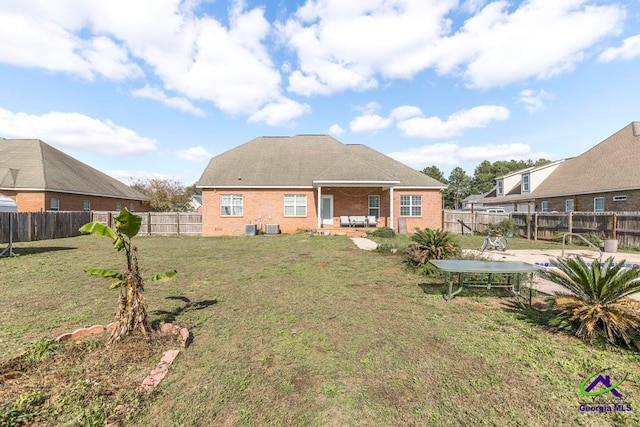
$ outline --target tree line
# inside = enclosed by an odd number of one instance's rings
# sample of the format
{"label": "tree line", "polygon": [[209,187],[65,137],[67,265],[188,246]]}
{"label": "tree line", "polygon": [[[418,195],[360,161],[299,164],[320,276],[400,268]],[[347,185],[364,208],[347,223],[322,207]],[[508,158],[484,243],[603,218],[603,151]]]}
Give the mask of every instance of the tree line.
{"label": "tree line", "polygon": [[425,167],[421,172],[435,179],[448,185],[443,195],[445,209],[460,209],[462,200],[472,194],[483,194],[489,192],[495,185],[494,181],[496,177],[505,175],[511,172],[531,167],[541,166],[552,162],[547,159],[541,159],[534,161],[530,159],[525,161],[521,160],[497,161],[492,163],[486,160],[482,161],[475,169],[472,177],[467,174],[461,167],[457,167],[452,170],[448,178],[445,177],[443,172],[435,165]]}

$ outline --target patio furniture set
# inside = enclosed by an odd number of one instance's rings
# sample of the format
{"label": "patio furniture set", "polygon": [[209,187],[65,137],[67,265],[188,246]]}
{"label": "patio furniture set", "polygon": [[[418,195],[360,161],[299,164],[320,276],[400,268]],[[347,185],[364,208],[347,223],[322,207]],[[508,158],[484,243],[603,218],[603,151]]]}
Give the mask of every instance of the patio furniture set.
{"label": "patio furniture set", "polygon": [[340,216],[340,227],[374,227],[378,224],[375,216]]}

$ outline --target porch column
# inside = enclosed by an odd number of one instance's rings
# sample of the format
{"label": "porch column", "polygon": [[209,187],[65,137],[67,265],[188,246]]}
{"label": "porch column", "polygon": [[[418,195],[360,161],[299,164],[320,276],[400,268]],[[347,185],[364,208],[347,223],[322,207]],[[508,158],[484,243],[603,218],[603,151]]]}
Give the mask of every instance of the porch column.
{"label": "porch column", "polygon": [[317,188],[318,193],[318,197],[317,205],[318,203],[317,209],[318,215],[317,226],[318,228],[322,228],[322,195],[321,186],[318,186],[318,190]]}
{"label": "porch column", "polygon": [[394,188],[390,186],[389,190],[390,198],[390,228],[394,229],[395,231],[394,220]]}

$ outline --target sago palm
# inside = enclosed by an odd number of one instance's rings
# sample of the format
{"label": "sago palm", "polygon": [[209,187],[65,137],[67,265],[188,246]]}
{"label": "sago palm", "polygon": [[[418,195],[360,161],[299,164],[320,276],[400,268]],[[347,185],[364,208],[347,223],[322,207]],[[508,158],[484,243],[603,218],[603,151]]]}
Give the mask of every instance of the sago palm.
{"label": "sago palm", "polygon": [[576,335],[589,343],[596,337],[603,337],[612,344],[624,343],[629,346],[634,335],[640,334],[640,303],[628,298],[629,295],[640,291],[640,267],[625,268],[625,259],[614,264],[614,258],[610,257],[601,265],[597,261],[591,265],[587,264],[580,256],[574,258],[550,260],[552,265],[559,271],[547,270],[541,276],[563,287],[570,292],[556,295],[554,306],[560,319],[569,323],[575,330]]}
{"label": "sago palm", "polygon": [[436,230],[427,228],[423,229],[416,228],[415,232],[411,236],[412,243],[407,249],[406,253],[409,261],[418,264],[423,264],[430,260],[442,259],[457,255],[460,251],[460,247],[455,240],[453,235],[447,231],[436,229]]}

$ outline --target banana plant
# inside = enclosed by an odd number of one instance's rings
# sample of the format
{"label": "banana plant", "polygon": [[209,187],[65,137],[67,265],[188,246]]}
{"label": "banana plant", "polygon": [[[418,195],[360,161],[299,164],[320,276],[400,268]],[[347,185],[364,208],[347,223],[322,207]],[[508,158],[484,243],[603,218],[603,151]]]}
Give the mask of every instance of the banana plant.
{"label": "banana plant", "polygon": [[[92,234],[112,239],[114,248],[120,252],[124,251],[126,258],[126,268],[124,272],[102,269],[89,269],[85,270],[88,274],[117,280],[111,284],[110,289],[120,289],[118,309],[115,316],[116,327],[112,330],[109,343],[114,343],[138,330],[146,337],[150,331],[150,326],[148,322],[146,301],[143,294],[144,290],[145,280],[140,274],[137,257],[137,248],[132,244],[132,240],[138,233],[141,227],[142,221],[141,217],[132,213],[125,207],[114,219],[114,229],[98,222],[90,222],[82,226],[78,231],[84,234]],[[153,275],[148,280],[153,281],[172,278],[177,274],[177,270],[173,270]]]}

